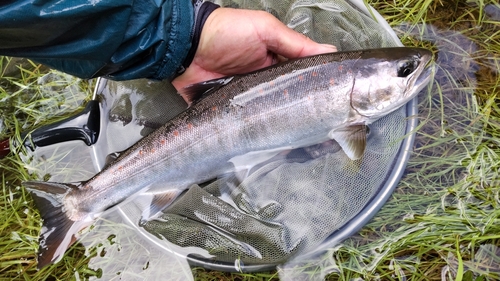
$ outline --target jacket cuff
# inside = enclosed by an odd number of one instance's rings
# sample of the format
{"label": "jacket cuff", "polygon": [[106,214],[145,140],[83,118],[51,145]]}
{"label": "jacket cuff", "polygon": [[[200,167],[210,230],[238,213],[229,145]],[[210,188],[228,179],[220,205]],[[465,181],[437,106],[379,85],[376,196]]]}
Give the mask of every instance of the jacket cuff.
{"label": "jacket cuff", "polygon": [[170,22],[170,36],[167,36],[168,42],[166,42],[167,49],[166,53],[155,74],[150,78],[160,80],[173,77],[177,74],[179,66],[182,65],[184,58],[186,58],[191,45],[192,32],[186,32],[185,26],[193,26],[193,6],[189,1],[181,0],[171,1],[172,11]]}
{"label": "jacket cuff", "polygon": [[185,70],[191,63],[197,50],[199,43],[201,35],[202,30],[205,23],[210,14],[216,9],[220,7],[220,6],[211,2],[200,0],[193,0],[194,10],[194,19],[195,21],[193,26],[192,39],[191,47],[180,69],[179,70],[179,74],[185,71]]}

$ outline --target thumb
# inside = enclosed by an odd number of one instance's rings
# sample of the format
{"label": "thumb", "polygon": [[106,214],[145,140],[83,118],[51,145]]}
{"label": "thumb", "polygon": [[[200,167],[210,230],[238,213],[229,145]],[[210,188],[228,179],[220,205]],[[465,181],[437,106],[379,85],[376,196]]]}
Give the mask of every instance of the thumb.
{"label": "thumb", "polygon": [[336,52],[337,48],[333,45],[317,43],[304,35],[293,30],[271,15],[269,15],[272,26],[271,29],[268,24],[261,24],[257,27],[257,31],[267,46],[268,50],[276,54],[289,58],[296,58],[306,56],[315,55],[323,53]]}

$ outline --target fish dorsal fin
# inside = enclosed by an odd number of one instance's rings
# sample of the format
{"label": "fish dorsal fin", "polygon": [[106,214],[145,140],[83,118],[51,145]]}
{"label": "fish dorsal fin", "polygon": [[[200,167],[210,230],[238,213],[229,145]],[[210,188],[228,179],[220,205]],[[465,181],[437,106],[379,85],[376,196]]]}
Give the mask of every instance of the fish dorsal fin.
{"label": "fish dorsal fin", "polygon": [[334,130],[329,133],[329,137],[336,140],[348,157],[352,160],[356,160],[360,159],[363,155],[366,147],[366,142],[368,127],[363,124],[358,125],[354,125],[350,126],[340,129]]}
{"label": "fish dorsal fin", "polygon": [[199,83],[189,85],[180,90],[179,93],[187,101],[189,105],[197,101],[206,95],[223,86],[229,83],[235,76],[231,76],[227,77],[210,80]]}

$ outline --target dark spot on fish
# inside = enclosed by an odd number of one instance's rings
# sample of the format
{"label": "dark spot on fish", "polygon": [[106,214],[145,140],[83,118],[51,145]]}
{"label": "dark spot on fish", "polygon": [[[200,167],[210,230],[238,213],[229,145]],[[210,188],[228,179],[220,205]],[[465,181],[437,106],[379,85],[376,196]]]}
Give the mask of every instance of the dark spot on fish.
{"label": "dark spot on fish", "polygon": [[314,77],[318,76],[318,73],[314,71],[312,73],[313,78]]}
{"label": "dark spot on fish", "polygon": [[390,88],[386,89],[380,89],[376,91],[376,96],[377,100],[390,100],[392,96],[393,91],[390,90],[393,88]]}
{"label": "dark spot on fish", "polygon": [[303,81],[304,79],[303,75],[299,75],[298,78],[300,81]]}
{"label": "dark spot on fish", "polygon": [[342,71],[343,69],[343,65],[339,65],[338,68],[339,71]]}
{"label": "dark spot on fish", "polygon": [[179,135],[179,131],[177,130],[176,129],[173,133],[174,136],[178,136]]}
{"label": "dark spot on fish", "polygon": [[285,97],[288,97],[288,91],[286,88],[283,93]]}
{"label": "dark spot on fish", "polygon": [[166,144],[166,140],[164,139],[163,139],[160,141],[162,145],[165,145]]}
{"label": "dark spot on fish", "polygon": [[188,129],[192,129],[193,128],[193,124],[192,123],[188,123],[187,125]]}
{"label": "dark spot on fish", "polygon": [[367,109],[371,108],[371,102],[370,102],[367,100],[361,100],[363,101],[358,101],[357,105],[356,103],[356,108],[358,109],[365,110],[369,110]]}
{"label": "dark spot on fish", "polygon": [[331,78],[329,82],[332,87],[335,83],[335,82],[334,78]]}

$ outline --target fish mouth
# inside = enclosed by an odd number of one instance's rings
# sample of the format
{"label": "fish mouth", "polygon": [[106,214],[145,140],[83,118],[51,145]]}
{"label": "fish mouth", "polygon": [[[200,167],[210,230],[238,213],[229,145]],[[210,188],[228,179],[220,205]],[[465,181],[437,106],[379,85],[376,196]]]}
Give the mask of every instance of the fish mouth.
{"label": "fish mouth", "polygon": [[432,55],[429,51],[429,53],[424,53],[422,56],[420,66],[422,67],[414,74],[416,74],[416,78],[413,85],[411,93],[409,93],[409,96],[413,96],[416,93],[420,92],[430,81],[434,67],[433,66],[432,59]]}

